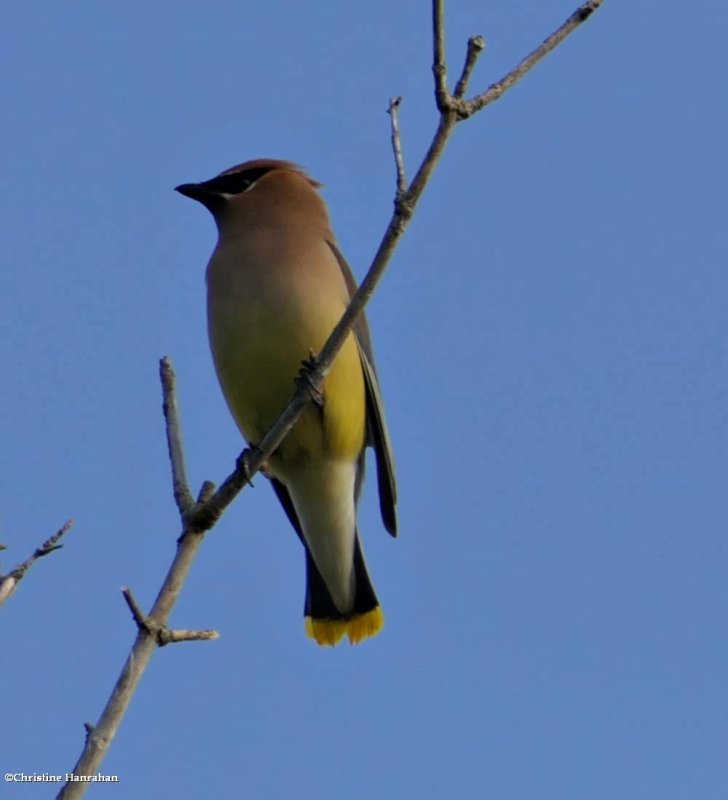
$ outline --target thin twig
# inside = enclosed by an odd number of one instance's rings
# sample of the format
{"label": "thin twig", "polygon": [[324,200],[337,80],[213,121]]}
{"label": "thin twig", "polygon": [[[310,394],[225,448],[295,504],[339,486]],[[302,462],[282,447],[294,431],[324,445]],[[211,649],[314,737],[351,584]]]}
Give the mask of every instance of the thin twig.
{"label": "thin twig", "polygon": [[476,113],[492,102],[498,99],[579,26],[584,22],[603,4],[603,0],[588,0],[573,13],[567,20],[538,47],[518,64],[515,68],[489,87],[484,92],[467,102],[468,116]]}
{"label": "thin twig", "polygon": [[[380,279],[400,238],[406,229],[429,178],[455,126],[501,95],[593,12],[604,0],[592,0],[581,7],[559,30],[502,80],[470,102],[454,97],[447,92],[444,46],[444,21],[443,0],[433,0],[433,70],[437,106],[440,111],[440,119],[432,141],[411,184],[397,204],[367,274],[317,358],[313,359],[304,381],[300,381],[285,409],[255,448],[246,449],[237,459],[236,468],[207,500],[194,505],[185,497],[178,498],[178,484],[187,486],[183,470],[179,470],[182,448],[170,445],[170,455],[175,476],[175,495],[183,522],[183,532],[179,540],[175,557],[147,620],[159,630],[163,629],[176,602],[204,536],[285,437],[312,396],[321,391],[326,376],[334,359]],[[88,735],[86,745],[74,769],[75,775],[95,774],[113,739],[138,683],[159,640],[140,629],[127,661],[98,723]],[[68,782],[57,796],[65,800],[80,798],[89,784],[85,782]],[[474,51],[470,67],[467,57],[461,80],[466,84],[477,55]],[[164,388],[174,402],[168,407],[175,413],[174,386]],[[168,420],[168,428],[173,427],[179,437],[179,422],[171,426]]]}
{"label": "thin twig", "polygon": [[396,189],[395,203],[396,205],[405,193],[407,188],[407,183],[402,149],[400,129],[399,128],[398,109],[402,102],[402,97],[390,98],[387,112],[390,116],[391,128],[391,139],[396,171]]}
{"label": "thin twig", "polygon": [[157,644],[161,647],[169,644],[188,641],[207,641],[219,638],[219,632],[211,629],[197,630],[190,630],[186,629],[174,630],[158,624],[142,611],[131,591],[128,587],[123,587],[122,593],[140,632],[145,632],[155,637]]}
{"label": "thin twig", "polygon": [[213,495],[215,491],[215,484],[209,480],[205,480],[202,484],[198,493],[197,502],[199,505],[208,501]]}
{"label": "thin twig", "polygon": [[207,641],[219,639],[220,635],[218,631],[210,629],[200,630],[191,630],[181,629],[175,630],[164,628],[157,633],[157,640],[160,646],[164,646],[170,644],[191,641]]}
{"label": "thin twig", "polygon": [[468,85],[469,80],[479,57],[485,48],[485,38],[478,36],[469,37],[465,61],[461,75],[457,82],[452,96],[459,99],[463,97]]}
{"label": "thin twig", "polygon": [[179,413],[176,398],[176,377],[170,361],[166,356],[160,360],[160,378],[162,383],[163,397],[163,409],[166,426],[166,435],[172,471],[174,499],[181,514],[185,513],[194,503],[187,479],[184,458],[184,453],[181,439]]}
{"label": "thin twig", "polygon": [[33,564],[41,558],[63,547],[59,542],[64,535],[70,530],[73,524],[73,520],[68,520],[60,529],[35,550],[32,555],[4,576],[0,575],[0,605],[12,595],[17,588],[19,583]]}
{"label": "thin twig", "polygon": [[123,596],[139,629],[152,634],[154,631],[146,614],[141,609],[131,591],[128,587],[123,587],[122,592]]}
{"label": "thin twig", "polygon": [[442,113],[448,110],[447,101],[449,94],[447,88],[447,72],[445,50],[444,7],[444,0],[433,0],[432,8],[433,42],[433,64],[432,69],[435,82],[435,99],[438,110]]}

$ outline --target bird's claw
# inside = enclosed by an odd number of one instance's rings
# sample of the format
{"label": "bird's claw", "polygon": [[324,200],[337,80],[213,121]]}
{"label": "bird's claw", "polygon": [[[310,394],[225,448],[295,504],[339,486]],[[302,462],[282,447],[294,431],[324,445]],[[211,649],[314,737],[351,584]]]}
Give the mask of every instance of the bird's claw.
{"label": "bird's claw", "polygon": [[313,351],[309,351],[309,356],[303,359],[301,363],[302,364],[295,382],[299,386],[303,385],[314,403],[320,408],[324,408],[324,397],[323,392],[313,381],[310,374],[317,368],[319,363],[316,355]]}
{"label": "bird's claw", "polygon": [[[250,465],[250,458],[259,450],[255,445],[251,445],[241,453],[236,462],[237,469],[242,472],[246,484],[254,487],[252,480]],[[261,472],[265,470],[265,464],[260,467]]]}

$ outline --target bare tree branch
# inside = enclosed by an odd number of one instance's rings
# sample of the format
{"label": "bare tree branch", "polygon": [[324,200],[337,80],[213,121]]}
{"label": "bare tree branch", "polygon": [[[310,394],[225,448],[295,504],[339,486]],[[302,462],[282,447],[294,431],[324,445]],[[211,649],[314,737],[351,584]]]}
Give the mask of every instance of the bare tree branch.
{"label": "bare tree branch", "polygon": [[407,185],[401,141],[401,136],[399,127],[398,112],[399,107],[402,101],[401,97],[390,99],[387,111],[390,117],[392,146],[396,171],[396,187],[395,204],[398,203],[406,191]]}
{"label": "bare tree branch", "polygon": [[185,513],[194,503],[187,481],[183,450],[181,438],[179,415],[175,390],[176,384],[176,377],[169,359],[165,357],[160,360],[160,375],[163,391],[163,410],[165,421],[166,436],[172,472],[174,499],[181,514]]}
{"label": "bare tree branch", "polygon": [[130,610],[139,630],[150,634],[156,637],[157,643],[160,647],[172,643],[187,641],[205,641],[219,638],[219,633],[213,629],[195,630],[182,629],[174,630],[158,624],[142,611],[131,591],[128,587],[124,587],[121,592]]}
{"label": "bare tree branch", "polygon": [[218,631],[210,629],[197,630],[175,629],[162,628],[157,634],[158,642],[160,646],[164,646],[168,644],[190,641],[206,641],[218,639],[220,635]]}
{"label": "bare tree branch", "polygon": [[151,633],[153,632],[152,628],[146,615],[141,609],[128,586],[127,587],[122,588],[122,594],[128,606],[137,625],[137,627]]}
{"label": "bare tree branch", "polygon": [[73,520],[68,520],[60,529],[35,550],[33,554],[27,559],[16,567],[5,576],[0,575],[0,605],[12,595],[17,588],[19,583],[33,564],[41,558],[63,547],[59,542],[64,535],[70,530],[73,524]]}
{"label": "bare tree branch", "polygon": [[469,115],[476,113],[495,100],[499,98],[578,27],[590,17],[602,4],[604,0],[590,0],[582,5],[552,34],[537,48],[523,60],[511,71],[500,80],[493,84],[484,92],[468,102]]}
{"label": "bare tree branch", "polygon": [[[112,741],[131,698],[155,648],[161,644],[157,634],[164,629],[204,536],[285,437],[308,402],[320,396],[325,378],[335,357],[372,294],[413,214],[420,197],[451,134],[458,122],[468,118],[499,97],[600,6],[604,0],[591,0],[583,5],[538,48],[506,76],[470,101],[461,99],[484,44],[482,37],[471,37],[462,73],[452,96],[447,88],[444,36],[444,0],[433,0],[433,70],[436,103],[441,116],[431,143],[409,187],[399,190],[406,183],[395,153],[397,173],[397,195],[394,211],[366,276],[318,356],[308,360],[284,411],[258,444],[243,451],[237,460],[235,469],[214,492],[212,483],[203,484],[196,503],[192,501],[186,482],[174,387],[174,375],[169,359],[163,359],[161,368],[170,455],[176,500],[183,526],[175,557],[149,615],[145,616],[136,603],[127,600],[139,628],[135,643],[97,726],[87,729],[86,745],[73,771],[78,775],[95,774]],[[65,800],[81,798],[88,783],[68,782],[57,796]],[[177,641],[213,637],[214,631],[167,631]]]}
{"label": "bare tree branch", "polygon": [[203,483],[198,494],[197,503],[202,504],[206,502],[212,497],[215,491],[215,484],[207,479]]}
{"label": "bare tree branch", "polygon": [[467,88],[471,75],[479,57],[485,48],[485,39],[481,36],[472,36],[468,41],[465,61],[461,75],[455,87],[453,95],[454,98],[462,98]]}
{"label": "bare tree branch", "polygon": [[433,64],[432,69],[435,82],[435,99],[438,110],[443,114],[447,109],[447,101],[449,97],[447,86],[447,72],[445,50],[444,7],[444,0],[433,0],[432,6],[433,44]]}
{"label": "bare tree branch", "polygon": [[[470,100],[462,99],[470,74],[480,51],[471,54],[472,47],[478,48],[479,44],[476,40],[481,40],[484,45],[483,37],[471,37],[468,43],[468,50],[462,75],[452,97],[448,95],[443,98],[441,112],[448,111],[455,113],[461,120],[469,118],[500,97],[555,48],[570,34],[584,22],[602,5],[604,0],[589,0],[584,3],[558,28],[512,70],[481,93]],[[435,87],[436,95],[440,90],[438,80],[438,72],[435,72]],[[444,33],[442,29],[434,38],[444,39]],[[439,0],[433,0],[433,5],[437,5]],[[462,83],[462,91],[458,93]]]}
{"label": "bare tree branch", "polygon": [[[95,726],[86,725],[86,738],[84,748],[73,770],[74,775],[91,775],[95,774],[115,736],[124,714],[155,649],[159,646],[156,636],[144,627],[139,627],[135,642],[98,722]],[[178,598],[189,570],[203,539],[202,534],[186,533],[180,538],[175,557],[147,619],[163,626]],[[68,781],[56,797],[66,800],[80,798],[85,793],[88,783]]]}

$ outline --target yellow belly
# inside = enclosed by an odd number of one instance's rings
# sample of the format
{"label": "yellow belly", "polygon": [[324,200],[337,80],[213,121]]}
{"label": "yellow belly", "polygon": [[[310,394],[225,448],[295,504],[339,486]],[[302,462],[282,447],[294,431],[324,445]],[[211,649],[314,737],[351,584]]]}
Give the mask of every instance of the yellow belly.
{"label": "yellow belly", "polygon": [[[327,311],[296,290],[295,285],[285,287],[278,297],[274,291],[262,291],[259,298],[229,290],[215,294],[215,286],[211,285],[208,312],[210,341],[217,373],[228,405],[242,433],[249,442],[256,443],[274,423],[295,390],[295,380],[303,360],[320,350],[344,309],[343,303],[329,303]],[[312,403],[307,407],[270,462],[271,471],[285,473],[286,466],[324,458],[355,460],[364,446],[366,422],[365,391],[363,375],[357,344],[350,334],[323,385],[323,409]]]}

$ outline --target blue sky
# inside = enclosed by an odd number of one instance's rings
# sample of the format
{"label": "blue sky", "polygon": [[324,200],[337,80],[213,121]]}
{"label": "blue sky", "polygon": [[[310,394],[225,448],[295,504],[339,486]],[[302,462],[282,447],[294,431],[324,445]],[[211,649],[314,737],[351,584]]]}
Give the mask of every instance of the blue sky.
{"label": "blue sky", "polygon": [[[728,280],[726,270],[724,4],[606,0],[604,8],[502,100],[458,129],[368,312],[398,465],[401,537],[393,542],[382,530],[372,485],[364,493],[359,526],[388,623],[380,636],[358,647],[316,648],[302,632],[303,555],[264,479],[240,496],[205,543],[173,618],[175,627],[217,627],[220,640],[165,648],[156,654],[101,771],[121,777],[119,786],[93,788],[88,796],[427,800],[446,797],[510,800],[719,800],[728,796],[728,690],[726,505]],[[4,166],[0,178],[0,321],[0,537],[4,568],[15,565],[69,516],[77,521],[64,549],[38,564],[2,611],[0,763],[5,771],[65,773],[83,746],[83,722],[97,719],[136,633],[118,589],[128,584],[148,607],[171,560],[179,527],[171,494],[157,375],[158,358],[170,354],[177,370],[188,468],[193,485],[226,476],[242,446],[216,384],[206,341],[203,271],[216,234],[205,211],[171,191],[179,183],[204,179],[237,162],[262,155],[296,160],[322,182],[342,248],[359,277],[370,262],[391,209],[394,181],[386,108],[388,97],[400,94],[405,157],[411,173],[434,131],[429,2],[61,3],[29,2],[7,8],[1,37]],[[458,73],[468,36],[481,32],[489,43],[472,83],[482,88],[511,67],[576,8],[570,0],[481,2],[463,0],[447,8],[450,72]],[[51,797],[49,787],[13,784],[0,792],[8,797]]]}

